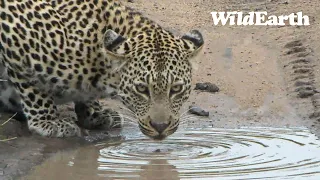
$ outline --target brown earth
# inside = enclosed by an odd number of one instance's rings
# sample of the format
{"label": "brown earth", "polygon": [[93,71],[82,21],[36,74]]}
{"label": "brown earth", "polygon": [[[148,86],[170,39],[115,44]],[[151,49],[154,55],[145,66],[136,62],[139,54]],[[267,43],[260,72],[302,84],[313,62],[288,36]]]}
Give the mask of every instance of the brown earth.
{"label": "brown earth", "polygon": [[[176,34],[180,35],[192,29],[198,29],[204,34],[205,46],[202,53],[195,64],[197,69],[194,76],[194,82],[213,82],[220,88],[220,92],[214,94],[197,91],[193,91],[189,101],[185,106],[184,110],[193,103],[211,112],[209,120],[205,118],[197,119],[196,123],[189,123],[193,126],[203,125],[208,123],[215,127],[266,126],[287,127],[306,126],[319,136],[320,132],[320,106],[318,90],[320,86],[319,56],[320,48],[318,28],[320,16],[320,2],[313,0],[200,0],[195,1],[187,0],[136,0],[124,3],[138,10]],[[10,141],[0,142],[0,179],[11,179],[23,175],[35,165],[59,150],[78,147],[89,143],[82,140],[60,140],[30,136],[20,123],[14,121],[10,121],[0,128],[1,138],[18,137]],[[212,25],[211,11],[266,11],[270,14],[277,15],[287,15],[301,11],[310,17],[310,26],[230,26]],[[11,116],[2,115],[0,125]],[[71,109],[64,106],[60,108],[68,114]]]}

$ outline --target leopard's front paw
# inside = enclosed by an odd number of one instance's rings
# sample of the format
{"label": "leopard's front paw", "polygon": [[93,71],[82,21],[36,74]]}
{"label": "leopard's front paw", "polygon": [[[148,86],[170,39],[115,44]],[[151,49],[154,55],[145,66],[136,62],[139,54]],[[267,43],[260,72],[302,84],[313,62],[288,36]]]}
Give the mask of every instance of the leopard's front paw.
{"label": "leopard's front paw", "polygon": [[72,137],[77,136],[79,137],[83,135],[83,133],[79,127],[77,126],[73,120],[65,119],[58,119],[54,120],[40,120],[42,121],[31,120],[28,122],[30,131],[34,132],[42,136],[51,137]]}
{"label": "leopard's front paw", "polygon": [[104,119],[105,121],[105,126],[107,126],[109,128],[121,128],[123,125],[124,120],[122,115],[118,113],[118,112],[111,109],[105,109],[101,111],[100,112],[100,118]]}
{"label": "leopard's front paw", "polygon": [[78,125],[84,128],[89,129],[93,129],[100,128],[107,129],[115,127],[117,128],[122,127],[122,125],[123,119],[121,115],[115,111],[111,109],[104,109],[101,107],[92,107],[88,106],[85,104],[80,103],[75,105],[75,111],[77,115],[78,121],[77,120]]}

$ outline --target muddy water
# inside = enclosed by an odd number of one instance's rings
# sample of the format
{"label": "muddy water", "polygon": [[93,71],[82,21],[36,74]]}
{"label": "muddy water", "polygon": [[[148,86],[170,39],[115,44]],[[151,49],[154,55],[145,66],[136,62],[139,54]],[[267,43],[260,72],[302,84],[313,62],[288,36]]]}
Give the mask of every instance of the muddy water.
{"label": "muddy water", "polygon": [[139,133],[137,129],[129,130],[125,137],[120,140],[106,142],[78,149],[74,151],[62,152],[53,157],[43,164],[35,168],[31,174],[23,179],[38,180],[43,179],[50,180],[57,179],[61,180],[68,179],[144,179],[210,179],[214,178],[223,179],[314,179],[320,179],[320,140],[306,129],[242,128],[240,129],[197,129],[181,130],[169,138],[163,141],[153,141],[148,139]]}

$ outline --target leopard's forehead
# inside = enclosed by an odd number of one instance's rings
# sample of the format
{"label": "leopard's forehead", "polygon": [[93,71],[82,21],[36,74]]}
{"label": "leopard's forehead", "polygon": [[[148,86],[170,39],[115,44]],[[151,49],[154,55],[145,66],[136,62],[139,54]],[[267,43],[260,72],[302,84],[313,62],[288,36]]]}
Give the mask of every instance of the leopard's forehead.
{"label": "leopard's forehead", "polygon": [[184,77],[190,75],[191,71],[191,67],[190,62],[186,59],[182,57],[181,58],[177,58],[173,56],[168,55],[158,56],[154,56],[140,55],[142,56],[135,57],[128,65],[128,70],[134,72],[134,74],[141,78],[141,80],[149,82],[160,82],[164,80],[176,81],[180,80]]}
{"label": "leopard's forehead", "polygon": [[184,48],[181,40],[170,33],[165,31],[160,33],[156,30],[154,31],[140,34],[131,40],[132,42],[129,44],[132,46],[129,53],[134,63],[133,65],[143,67],[147,69],[145,70],[161,73],[165,71],[174,71],[178,68],[188,65],[187,57],[187,53]]}
{"label": "leopard's forehead", "polygon": [[136,36],[130,39],[129,45],[133,47],[129,48],[128,47],[129,54],[130,53],[134,56],[146,56],[150,59],[154,60],[155,62],[159,62],[162,60],[170,59],[174,58],[176,59],[180,59],[186,54],[181,39],[180,39],[176,37],[171,33],[162,29],[155,29],[155,30],[144,32],[142,32]]}

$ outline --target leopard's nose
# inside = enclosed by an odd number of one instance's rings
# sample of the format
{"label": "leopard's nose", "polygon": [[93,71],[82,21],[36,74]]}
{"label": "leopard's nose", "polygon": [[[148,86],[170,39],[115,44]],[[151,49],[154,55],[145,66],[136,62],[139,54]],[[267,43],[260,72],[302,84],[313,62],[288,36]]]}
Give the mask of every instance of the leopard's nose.
{"label": "leopard's nose", "polygon": [[151,127],[152,127],[160,134],[166,130],[164,129],[168,129],[167,128],[170,124],[171,123],[167,123],[159,122],[161,123],[157,122],[151,121],[150,122]]}

